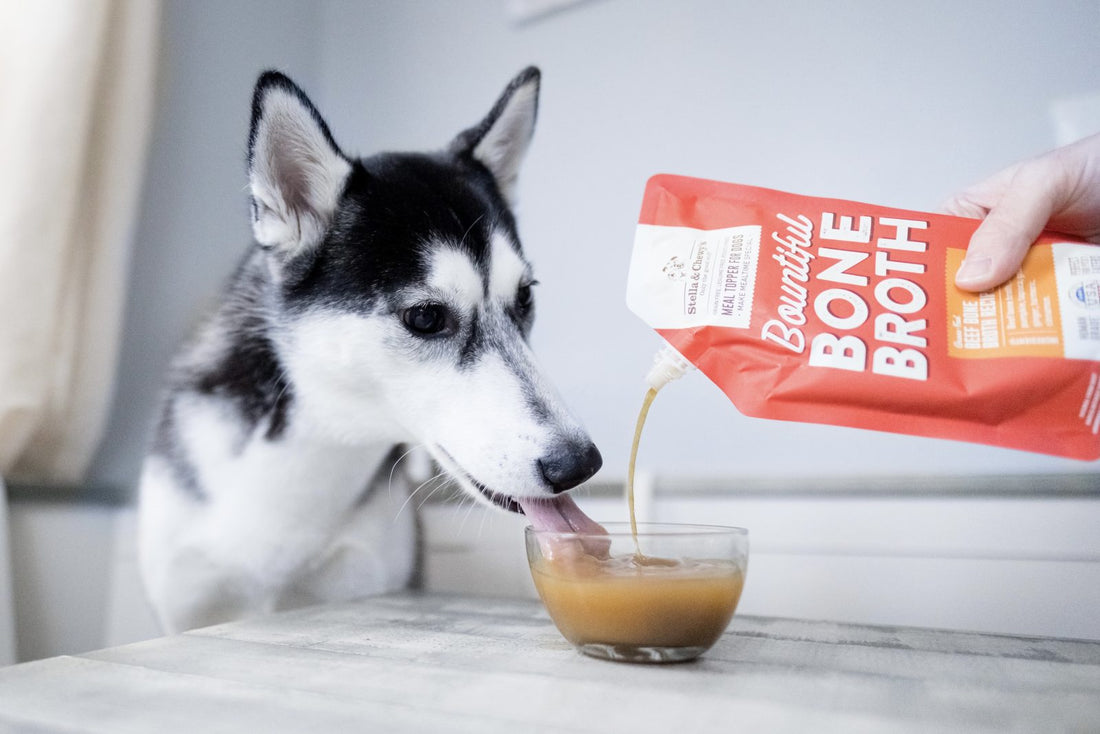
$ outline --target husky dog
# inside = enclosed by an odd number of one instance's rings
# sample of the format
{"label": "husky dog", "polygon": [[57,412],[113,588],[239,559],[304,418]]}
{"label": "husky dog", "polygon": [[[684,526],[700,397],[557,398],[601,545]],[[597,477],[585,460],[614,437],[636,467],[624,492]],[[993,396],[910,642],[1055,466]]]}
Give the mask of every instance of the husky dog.
{"label": "husky dog", "polygon": [[141,477],[139,539],[142,573],[150,600],[165,630],[172,632],[312,602],[353,598],[409,585],[417,566],[417,523],[398,461],[402,445],[422,445],[468,494],[486,504],[525,514],[539,527],[567,529],[592,525],[565,493],[593,475],[603,463],[598,450],[538,369],[527,341],[534,313],[534,276],[521,248],[512,211],[518,170],[532,135],[537,110],[539,71],[528,67],[511,82],[483,121],[459,134],[443,152],[388,153],[357,160],[342,152],[314,105],[294,83],[278,72],[265,72],[255,87],[247,153],[254,241],[229,283],[223,302],[172,366],[167,394]]}

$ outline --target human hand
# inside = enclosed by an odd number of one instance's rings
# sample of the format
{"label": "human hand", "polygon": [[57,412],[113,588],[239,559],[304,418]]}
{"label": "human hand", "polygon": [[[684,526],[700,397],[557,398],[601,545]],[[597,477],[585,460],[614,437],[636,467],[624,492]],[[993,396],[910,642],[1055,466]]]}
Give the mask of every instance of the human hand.
{"label": "human hand", "polygon": [[1016,274],[1030,246],[1043,229],[1049,229],[1100,244],[1100,133],[1031,159],[1014,164],[982,182],[959,193],[945,203],[944,208],[949,214],[984,219],[972,237],[963,263],[955,277],[956,286],[964,290],[977,292],[996,287]]}

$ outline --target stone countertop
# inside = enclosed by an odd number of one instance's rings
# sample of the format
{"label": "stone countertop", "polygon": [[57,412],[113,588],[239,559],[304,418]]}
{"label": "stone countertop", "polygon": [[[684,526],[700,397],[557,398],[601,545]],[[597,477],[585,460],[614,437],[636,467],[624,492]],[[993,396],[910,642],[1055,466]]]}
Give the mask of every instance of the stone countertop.
{"label": "stone countertop", "polygon": [[574,651],[558,634],[538,601],[404,593],[342,604],[314,607],[83,654],[46,659],[0,669],[0,731],[57,732],[346,732],[720,732],[1093,732],[1100,731],[1100,642],[1005,636],[737,615],[720,642],[698,661],[668,665],[636,665],[591,659]]}

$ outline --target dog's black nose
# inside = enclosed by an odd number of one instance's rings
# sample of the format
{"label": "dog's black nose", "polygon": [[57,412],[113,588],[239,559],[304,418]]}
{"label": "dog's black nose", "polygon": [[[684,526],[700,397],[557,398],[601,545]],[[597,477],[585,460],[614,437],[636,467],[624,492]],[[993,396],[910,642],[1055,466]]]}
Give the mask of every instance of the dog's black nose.
{"label": "dog's black nose", "polygon": [[551,453],[537,461],[541,475],[552,488],[555,493],[561,493],[577,486],[593,476],[602,467],[602,457],[596,446],[590,440],[579,443],[571,442],[557,448]]}

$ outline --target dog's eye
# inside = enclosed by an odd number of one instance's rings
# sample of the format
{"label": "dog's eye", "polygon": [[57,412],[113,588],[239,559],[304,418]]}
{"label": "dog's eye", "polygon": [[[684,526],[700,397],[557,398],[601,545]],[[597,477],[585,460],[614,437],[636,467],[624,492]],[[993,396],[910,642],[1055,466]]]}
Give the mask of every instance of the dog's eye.
{"label": "dog's eye", "polygon": [[517,291],[515,304],[517,309],[522,313],[529,311],[532,307],[534,301],[532,287],[538,281],[533,281],[520,286]]}
{"label": "dog's eye", "polygon": [[427,303],[414,305],[402,312],[402,320],[407,329],[416,334],[424,336],[440,335],[451,328],[452,320],[447,308],[441,304],[435,303]]}

